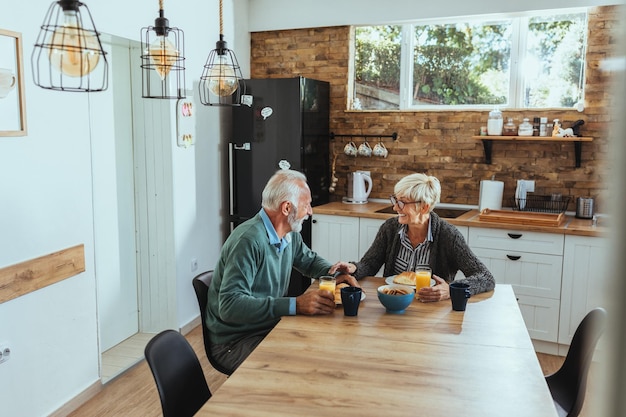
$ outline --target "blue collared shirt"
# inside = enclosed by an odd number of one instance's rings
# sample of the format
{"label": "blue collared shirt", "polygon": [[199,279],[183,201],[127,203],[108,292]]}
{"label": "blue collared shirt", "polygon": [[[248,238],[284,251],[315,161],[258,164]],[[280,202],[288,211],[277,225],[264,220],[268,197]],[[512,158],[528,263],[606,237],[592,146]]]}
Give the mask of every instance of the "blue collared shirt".
{"label": "blue collared shirt", "polygon": [[[274,246],[279,254],[284,250],[291,241],[290,232],[284,237],[282,239],[278,237],[276,230],[264,209],[262,208],[259,213],[267,232],[270,244]],[[295,297],[290,297],[289,314],[294,316],[296,313],[296,301]]]}

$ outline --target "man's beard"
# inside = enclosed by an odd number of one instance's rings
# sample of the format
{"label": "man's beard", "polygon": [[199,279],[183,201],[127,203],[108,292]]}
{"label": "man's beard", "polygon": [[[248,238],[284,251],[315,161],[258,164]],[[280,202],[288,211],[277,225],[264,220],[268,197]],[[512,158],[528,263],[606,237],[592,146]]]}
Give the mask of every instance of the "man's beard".
{"label": "man's beard", "polygon": [[303,222],[308,219],[308,215],[303,216],[300,220],[296,218],[297,214],[297,207],[293,206],[294,210],[291,211],[288,216],[288,222],[290,226],[292,232],[298,233],[301,232]]}

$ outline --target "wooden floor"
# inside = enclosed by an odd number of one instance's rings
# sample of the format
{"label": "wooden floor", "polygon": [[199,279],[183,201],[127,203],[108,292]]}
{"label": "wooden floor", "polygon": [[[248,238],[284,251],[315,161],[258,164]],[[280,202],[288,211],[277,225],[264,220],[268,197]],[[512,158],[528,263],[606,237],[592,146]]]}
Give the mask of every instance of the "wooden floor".
{"label": "wooden floor", "polygon": [[[142,361],[129,370],[105,384],[101,392],[68,416],[73,417],[104,417],[108,416],[141,417],[156,417],[162,415],[160,401],[154,380],[146,361]],[[216,391],[226,379],[226,375],[215,370],[209,363],[204,350],[201,327],[198,326],[185,336],[197,354],[204,371],[211,392]]]}
{"label": "wooden floor", "polygon": [[[151,372],[144,360],[126,372],[107,383],[102,391],[68,416],[73,417],[97,417],[114,416],[137,417],[157,417],[162,415],[159,398]],[[204,350],[201,327],[197,327],[185,336],[198,355],[210,388],[211,392],[216,392],[227,377],[213,369],[207,360]],[[552,373],[560,367],[564,358],[557,356],[542,354],[537,354],[544,374]],[[592,417],[590,410],[593,406],[594,399],[598,397],[594,392],[593,380],[595,371],[592,365],[589,381],[587,396],[580,417]]]}

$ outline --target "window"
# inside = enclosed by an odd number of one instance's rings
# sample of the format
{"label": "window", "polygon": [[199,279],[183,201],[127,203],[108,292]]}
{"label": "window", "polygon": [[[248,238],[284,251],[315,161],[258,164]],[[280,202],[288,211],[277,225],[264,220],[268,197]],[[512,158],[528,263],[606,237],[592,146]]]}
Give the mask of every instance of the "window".
{"label": "window", "polygon": [[355,28],[354,85],[353,108],[366,110],[399,109],[436,109],[472,107],[547,108],[570,108],[583,98],[587,16],[585,11],[575,10],[533,15],[472,18],[451,21],[421,22],[399,25],[364,26]]}

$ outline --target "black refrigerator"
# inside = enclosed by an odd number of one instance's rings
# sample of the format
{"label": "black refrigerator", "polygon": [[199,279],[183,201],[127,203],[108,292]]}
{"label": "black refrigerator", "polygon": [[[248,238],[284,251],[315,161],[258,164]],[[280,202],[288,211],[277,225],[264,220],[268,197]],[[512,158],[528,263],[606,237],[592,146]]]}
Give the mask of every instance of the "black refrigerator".
{"label": "black refrigerator", "polygon": [[[262,191],[269,178],[279,169],[289,168],[303,172],[306,176],[311,190],[313,207],[329,202],[330,169],[329,164],[329,83],[301,77],[283,79],[245,79],[246,91],[242,106],[232,107],[232,135],[228,144],[228,181],[229,233],[237,226],[255,215],[261,208]],[[305,292],[311,281],[294,270],[291,277],[288,295],[295,296]],[[311,219],[304,222],[301,233],[307,245],[311,245]]]}

